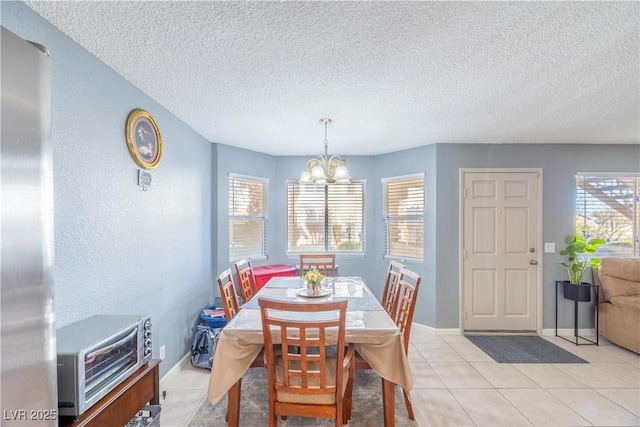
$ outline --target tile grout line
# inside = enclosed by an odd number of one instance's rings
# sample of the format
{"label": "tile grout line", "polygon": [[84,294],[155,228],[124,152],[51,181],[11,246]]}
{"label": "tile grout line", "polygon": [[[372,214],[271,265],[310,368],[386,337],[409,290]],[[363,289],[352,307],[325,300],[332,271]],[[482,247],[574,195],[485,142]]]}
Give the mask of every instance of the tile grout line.
{"label": "tile grout line", "polygon": [[[501,393],[499,388],[495,387],[493,383],[479,371],[447,342],[446,343],[450,349],[463,358],[464,362],[468,365],[486,381],[491,385],[491,389],[496,391],[502,398],[509,405],[519,413],[533,426],[537,425],[532,420],[515,405]],[[576,411],[561,400],[551,393],[544,387],[524,372],[519,370],[511,364],[508,364],[526,377],[534,383],[539,386],[540,389],[547,393],[566,408],[591,425],[594,425],[581,414]],[[478,425],[455,395],[434,369],[434,373],[438,376],[445,386],[447,390],[458,404],[460,407],[476,426]],[[592,387],[586,384],[582,384],[585,386],[584,390],[591,390],[622,409],[627,412],[634,414],[617,403],[612,401],[606,396],[600,393]],[[561,371],[573,378],[577,381],[583,383],[569,373],[561,369]],[[431,363],[423,356],[422,356],[427,362],[431,367]],[[612,355],[606,354],[609,356],[614,356]],[[614,357],[612,358],[616,359],[618,358]],[[599,369],[598,370],[605,372]]]}
{"label": "tile grout line", "polygon": [[[450,342],[441,339],[435,342],[442,343],[446,343],[448,348],[463,359],[459,364],[465,364],[470,367],[482,378],[489,384],[490,388],[486,388],[483,390],[495,390],[505,401],[509,405],[526,420],[534,425],[533,421],[526,416],[524,412],[510,401],[500,390],[512,389],[508,387],[498,388],[486,377],[468,360],[453,347]],[[437,371],[433,369],[433,365],[415,346],[416,343],[412,339],[412,351],[417,351],[422,361],[415,361],[414,363],[425,363],[432,371],[435,376],[444,386],[444,388],[457,404],[473,425],[478,426],[478,422],[471,417],[468,411],[460,402],[456,397],[451,388],[445,383],[440,375]],[[543,386],[513,364],[506,364],[512,367],[539,387],[539,388],[552,397],[570,411],[582,419],[590,425],[594,425],[581,414],[556,397],[550,390],[554,390]],[[640,365],[636,362],[630,360],[620,359],[617,354],[613,354],[609,352],[596,349],[598,353],[602,353],[609,360],[601,362],[588,362],[591,363],[612,363],[629,365],[629,370],[640,373]],[[578,388],[575,390],[589,390],[595,393],[602,398],[631,415],[637,417],[632,411],[613,401],[595,387],[583,383],[583,387]],[[206,389],[203,397],[202,396],[191,412],[183,427],[187,427],[206,398]],[[625,381],[626,386],[622,387],[599,387],[604,391],[608,389],[640,390],[640,388]],[[594,365],[595,369],[623,381],[623,379]],[[554,367],[575,380],[581,383],[579,380],[569,373],[554,365]],[[572,348],[567,350],[583,358],[583,356],[571,350],[576,350]],[[431,344],[434,342],[430,340],[419,344]],[[434,363],[453,363],[443,361]],[[587,350],[588,353],[594,350]],[[426,387],[425,390],[431,389]]]}

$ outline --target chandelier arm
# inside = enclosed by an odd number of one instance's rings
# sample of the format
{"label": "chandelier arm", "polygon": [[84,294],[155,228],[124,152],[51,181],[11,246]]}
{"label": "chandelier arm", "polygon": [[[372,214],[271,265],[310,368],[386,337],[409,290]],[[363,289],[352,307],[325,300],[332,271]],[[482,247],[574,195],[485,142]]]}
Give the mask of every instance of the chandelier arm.
{"label": "chandelier arm", "polygon": [[324,157],[320,155],[317,155],[314,159],[310,160],[309,163],[307,170],[311,171],[310,170],[316,165],[320,165],[324,170],[324,165],[326,161]]}
{"label": "chandelier arm", "polygon": [[324,156],[318,155],[316,158],[321,167],[326,171],[328,165],[326,156]]}
{"label": "chandelier arm", "polygon": [[340,156],[338,155],[333,155],[329,158],[328,163],[330,164],[334,162],[334,161],[338,161],[340,165],[341,163],[342,165],[342,160]]}

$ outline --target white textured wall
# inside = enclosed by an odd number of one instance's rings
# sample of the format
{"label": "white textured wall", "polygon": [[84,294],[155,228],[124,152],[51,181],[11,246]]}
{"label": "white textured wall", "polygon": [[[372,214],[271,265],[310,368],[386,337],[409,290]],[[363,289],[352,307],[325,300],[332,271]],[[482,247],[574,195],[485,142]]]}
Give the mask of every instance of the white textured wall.
{"label": "white textured wall", "polygon": [[[638,112],[640,52],[640,3],[634,1],[393,1],[42,1],[25,0],[29,5],[211,141],[276,155],[309,155],[322,148],[319,118],[328,116],[335,120],[329,128],[330,149],[345,156],[379,154],[435,143],[634,143],[638,139],[640,124]],[[156,72],[150,74],[144,64],[157,64]]]}

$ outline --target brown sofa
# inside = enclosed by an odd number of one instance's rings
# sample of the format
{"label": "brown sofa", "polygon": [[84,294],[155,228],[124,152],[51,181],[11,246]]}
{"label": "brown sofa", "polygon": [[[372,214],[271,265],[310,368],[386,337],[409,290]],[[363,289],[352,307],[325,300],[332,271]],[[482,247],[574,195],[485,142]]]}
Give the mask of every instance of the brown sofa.
{"label": "brown sofa", "polygon": [[599,269],[594,271],[594,283],[601,286],[600,290],[598,307],[599,325],[599,334],[608,340],[627,349],[640,354],[640,258],[603,258]]}

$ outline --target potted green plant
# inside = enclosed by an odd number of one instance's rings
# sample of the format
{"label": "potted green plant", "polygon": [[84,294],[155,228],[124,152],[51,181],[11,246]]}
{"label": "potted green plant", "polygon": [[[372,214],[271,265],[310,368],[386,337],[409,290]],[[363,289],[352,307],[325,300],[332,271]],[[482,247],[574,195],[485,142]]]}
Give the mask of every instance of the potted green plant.
{"label": "potted green plant", "polygon": [[568,299],[582,301],[590,301],[590,287],[581,287],[581,285],[588,284],[583,282],[583,277],[587,267],[598,268],[601,260],[592,256],[597,252],[598,246],[604,244],[605,240],[601,238],[594,238],[587,240],[581,235],[577,234],[572,234],[566,238],[566,248],[560,251],[560,255],[566,256],[566,261],[561,263],[567,270],[569,276],[569,280],[564,282],[564,297]]}

